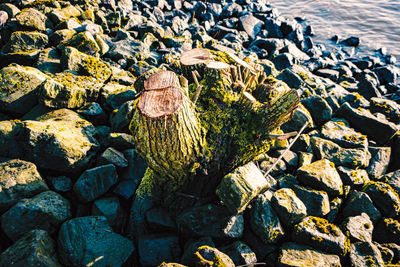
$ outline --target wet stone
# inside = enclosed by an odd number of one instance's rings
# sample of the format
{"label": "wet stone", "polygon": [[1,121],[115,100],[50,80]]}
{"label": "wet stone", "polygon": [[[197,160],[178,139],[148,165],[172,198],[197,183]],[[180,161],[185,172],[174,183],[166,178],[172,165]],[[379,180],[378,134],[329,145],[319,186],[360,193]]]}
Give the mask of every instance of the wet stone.
{"label": "wet stone", "polygon": [[367,193],[372,200],[375,206],[379,209],[383,216],[388,217],[395,217],[399,215],[400,211],[400,200],[399,196],[395,190],[389,185],[385,183],[381,182],[375,182],[371,181],[364,186],[362,190],[363,192]]}
{"label": "wet stone", "polygon": [[231,258],[235,265],[235,266],[242,265],[250,265],[257,262],[257,259],[255,254],[248,245],[240,241],[237,241],[231,244],[220,248],[220,252],[221,251],[226,254]]}
{"label": "wet stone", "polygon": [[140,237],[138,243],[139,259],[142,266],[147,267],[156,266],[160,264],[165,261],[176,261],[181,254],[181,250],[179,244],[178,236],[169,234],[157,234],[153,235],[145,235]]}
{"label": "wet stone", "polygon": [[352,217],[348,217],[342,224],[343,226],[342,228],[347,237],[349,238],[352,243],[357,242],[372,242],[373,223],[371,221],[366,213],[362,213],[362,215]]}
{"label": "wet stone", "polygon": [[270,186],[262,173],[255,164],[252,162],[240,167],[239,167],[232,172],[226,175],[216,189],[216,193],[219,198],[227,207],[232,214],[237,214],[243,211],[251,200],[256,196],[263,190],[267,190]]}
{"label": "wet stone", "polygon": [[368,216],[374,223],[381,218],[381,214],[377,208],[374,205],[370,197],[366,193],[354,190],[349,193],[346,203],[343,208],[341,214],[343,218],[354,216],[358,216],[362,214],[362,213],[366,213]]}
{"label": "wet stone", "polygon": [[45,230],[51,234],[57,231],[58,228],[63,222],[71,217],[71,208],[69,202],[60,195],[52,191],[45,191],[30,199],[24,199],[17,203],[1,216],[1,225],[3,230],[9,238],[15,241],[23,235],[33,229],[40,229]]}
{"label": "wet stone", "polygon": [[306,207],[302,201],[298,198],[293,190],[288,188],[280,189],[274,193],[271,202],[273,208],[276,212],[283,223],[288,226],[291,226],[301,221],[305,217],[307,216]]}
{"label": "wet stone", "polygon": [[117,183],[118,179],[118,175],[116,171],[116,167],[112,164],[105,165],[86,170],[78,179],[74,185],[73,190],[80,201],[85,202],[89,202],[97,198],[107,192],[113,185]]}
{"label": "wet stone", "polygon": [[292,234],[292,240],[299,243],[306,244],[326,252],[335,254],[344,255],[347,250],[348,242],[345,236],[339,228],[335,225],[330,223],[326,220],[322,218],[310,216],[304,219],[299,224],[295,225],[294,230]]}
{"label": "wet stone", "polygon": [[382,256],[378,248],[373,243],[369,242],[356,242],[358,243],[351,244],[350,247],[350,254],[349,252],[350,263],[354,266],[384,266],[384,262],[382,258]]}

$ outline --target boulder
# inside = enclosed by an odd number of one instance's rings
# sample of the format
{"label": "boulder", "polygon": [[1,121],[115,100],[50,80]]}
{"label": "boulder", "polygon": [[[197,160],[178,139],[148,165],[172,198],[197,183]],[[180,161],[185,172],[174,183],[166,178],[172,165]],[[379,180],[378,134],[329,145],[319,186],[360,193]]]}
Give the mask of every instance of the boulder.
{"label": "boulder", "polygon": [[389,165],[391,154],[391,148],[389,147],[370,147],[369,149],[371,153],[371,159],[370,163],[367,168],[367,171],[369,175],[373,178],[377,178],[386,173],[387,170]]}
{"label": "boulder", "polygon": [[273,195],[271,199],[271,203],[273,208],[278,215],[280,219],[285,225],[289,227],[301,221],[305,217],[307,216],[307,212],[306,207],[302,201],[298,198],[293,190],[288,188],[283,188],[276,191]]}
{"label": "boulder", "polygon": [[91,215],[100,216],[104,216],[107,220],[109,224],[114,230],[116,232],[121,232],[121,231],[125,225],[127,217],[126,213],[121,206],[120,200],[116,197],[109,197],[107,198],[102,198],[95,201],[92,206]]}
{"label": "boulder", "polygon": [[368,148],[368,141],[365,135],[363,135],[350,128],[342,121],[329,121],[322,126],[321,131],[321,137],[329,140],[334,142],[340,146],[344,148]]}
{"label": "boulder", "polygon": [[361,186],[370,181],[367,171],[363,169],[356,169],[356,170],[348,168],[342,166],[338,166],[337,170],[342,180],[345,185],[356,186]]}
{"label": "boulder", "polygon": [[150,227],[151,228],[156,231],[175,231],[177,228],[176,224],[174,220],[167,210],[160,207],[155,207],[146,212],[146,221]]}
{"label": "boulder", "polygon": [[156,266],[160,264],[164,261],[177,261],[181,255],[181,251],[179,243],[178,236],[170,234],[155,234],[151,235],[145,235],[140,237],[138,242],[138,246],[139,258],[141,265],[145,267],[149,267]]}
{"label": "boulder", "polygon": [[379,250],[377,246],[370,242],[357,242],[355,243],[350,245],[350,251],[349,256],[351,265],[354,266],[383,266],[385,265],[380,251]]}
{"label": "boulder", "polygon": [[86,31],[84,32],[78,33],[68,40],[59,44],[57,48],[61,50],[68,46],[74,47],[80,51],[81,52],[92,56],[96,56],[100,53],[100,48],[97,43],[94,37],[90,32]]}
{"label": "boulder", "polygon": [[370,181],[363,187],[362,191],[368,194],[368,195],[372,200],[375,206],[379,209],[383,216],[388,217],[397,217],[400,213],[400,199],[398,194],[391,186],[387,184],[382,182],[378,182]]}
{"label": "boulder", "polygon": [[343,222],[342,227],[343,230],[352,243],[359,242],[372,242],[373,224],[372,222],[366,213],[362,213],[361,215],[352,217],[349,217]]}
{"label": "boulder", "polygon": [[249,265],[253,264],[257,262],[257,259],[255,254],[248,245],[240,241],[236,241],[236,242],[220,248],[219,250],[227,255],[231,258],[235,265],[235,266],[244,265]]}
{"label": "boulder", "polygon": [[382,216],[378,209],[374,205],[370,197],[366,193],[358,191],[352,190],[348,195],[346,203],[343,208],[341,214],[344,219],[348,217],[361,215],[362,213],[366,213],[372,222],[376,223]]}
{"label": "boulder", "polygon": [[29,30],[44,31],[46,30],[46,21],[47,17],[41,12],[36,9],[32,8],[26,8],[22,10],[21,11],[21,12],[16,15],[16,19],[19,27],[23,29]]}
{"label": "boulder", "polygon": [[306,208],[306,214],[312,216],[321,217],[329,213],[330,211],[329,198],[327,193],[323,191],[315,190],[305,187],[298,185],[294,185],[290,187],[295,193],[298,198],[303,202]]}
{"label": "boulder", "polygon": [[111,147],[109,147],[100,155],[97,161],[98,166],[99,165],[103,165],[112,164],[120,168],[124,168],[128,166],[128,161],[125,157],[123,153]]}
{"label": "boulder", "polygon": [[47,35],[39,32],[35,32],[15,31],[11,35],[8,41],[1,50],[1,52],[6,54],[23,53],[33,52],[33,50],[39,50],[45,47],[48,43],[48,39]]}
{"label": "boulder", "polygon": [[260,31],[264,23],[263,22],[252,15],[250,14],[246,15],[245,15],[239,18],[240,27],[249,35],[250,39],[254,40]]}
{"label": "boulder", "polygon": [[302,103],[307,109],[310,113],[312,117],[314,122],[318,125],[322,125],[324,123],[328,121],[332,118],[332,109],[326,101],[320,96],[312,96],[303,100],[302,99]]}
{"label": "boulder", "polygon": [[185,244],[184,248],[184,252],[181,258],[180,262],[185,265],[188,266],[194,266],[195,264],[196,258],[195,253],[198,249],[199,247],[204,246],[215,247],[214,243],[210,237],[202,237],[201,239],[189,241]]}

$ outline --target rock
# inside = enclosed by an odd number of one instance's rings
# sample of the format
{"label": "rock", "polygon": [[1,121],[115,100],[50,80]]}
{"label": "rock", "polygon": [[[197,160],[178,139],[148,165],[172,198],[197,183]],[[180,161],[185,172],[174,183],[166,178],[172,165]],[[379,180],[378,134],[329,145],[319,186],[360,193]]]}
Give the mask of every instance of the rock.
{"label": "rock", "polygon": [[196,257],[195,253],[198,249],[199,247],[204,246],[215,247],[214,243],[210,237],[204,237],[197,240],[195,240],[191,242],[187,242],[185,245],[184,252],[180,261],[183,264],[187,266],[194,266],[196,261]]}
{"label": "rock", "polygon": [[330,254],[320,251],[308,246],[289,242],[282,245],[280,249],[278,266],[332,266],[341,266],[340,260],[339,256]]}
{"label": "rock", "polygon": [[101,108],[100,104],[95,102],[91,102],[81,107],[80,109],[76,110],[77,113],[85,118],[92,123],[97,125],[106,124],[108,120],[108,117],[104,110]]}
{"label": "rock", "polygon": [[303,202],[306,208],[306,214],[311,216],[322,217],[330,212],[329,200],[327,192],[315,190],[298,185],[294,185],[290,187],[295,193],[298,198]]}
{"label": "rock", "polygon": [[279,219],[276,213],[273,209],[270,201],[265,194],[260,194],[255,200],[250,212],[250,226],[254,233],[258,236],[260,240],[266,244],[273,244],[278,242],[284,235],[284,231]]}
{"label": "rock", "polygon": [[295,192],[291,189],[283,188],[276,191],[273,195],[271,201],[271,205],[278,215],[280,219],[285,225],[289,227],[300,222],[303,218],[307,216],[306,207],[302,201],[296,196]]}
{"label": "rock", "polygon": [[124,168],[128,166],[128,161],[125,157],[124,154],[111,147],[109,147],[100,155],[97,161],[98,166],[99,165],[103,165],[112,164],[120,168]]}
{"label": "rock", "polygon": [[91,263],[97,266],[121,266],[128,258],[134,250],[134,246],[131,241],[113,232],[111,227],[109,226],[105,217],[99,216],[89,216],[87,217],[80,217],[72,219],[62,224],[58,236],[58,253],[61,263],[67,266],[86,266]]}
{"label": "rock", "polygon": [[92,207],[91,214],[97,216],[104,216],[107,220],[109,224],[114,230],[116,232],[121,232],[125,224],[127,218],[127,214],[123,209],[117,197],[110,197],[106,198],[102,198],[95,201],[94,202]]}
{"label": "rock", "polygon": [[225,254],[218,250],[218,249],[207,246],[201,246],[203,247],[199,247],[195,254],[196,256],[196,265],[194,266],[216,266],[220,265],[228,267],[234,267],[235,265],[233,261]]}
{"label": "rock", "polygon": [[17,159],[13,159],[0,163],[0,214],[24,198],[30,198],[40,193],[49,190],[45,182],[39,173],[35,165],[32,163]]}
{"label": "rock", "polygon": [[248,245],[240,241],[237,241],[231,244],[220,248],[219,250],[224,253],[228,255],[232,260],[234,262],[235,266],[242,265],[250,265],[257,262],[257,259],[255,254]]}
{"label": "rock", "polygon": [[294,64],[294,56],[288,53],[284,53],[278,55],[273,58],[273,62],[277,70],[281,71],[282,70],[286,68],[288,68]]}
{"label": "rock", "polygon": [[35,63],[34,66],[35,67],[41,71],[46,72],[48,72],[54,74],[60,72],[61,72],[60,57],[59,57],[57,49],[53,48],[44,48],[46,49],[42,49],[38,55],[38,58]]}
{"label": "rock", "polygon": [[344,166],[355,169],[360,167],[364,167],[368,166],[371,156],[367,149],[355,148],[342,148],[338,145],[331,141],[317,137],[311,137],[311,147],[314,154],[318,159],[325,159],[329,160],[335,164],[335,165]]}
{"label": "rock", "polygon": [[79,108],[90,102],[96,101],[99,94],[102,83],[95,78],[87,76],[81,76],[75,75],[72,73],[65,72],[61,73],[58,73],[47,79],[40,88],[39,93],[39,102],[42,104],[52,108]]}
{"label": "rock", "polygon": [[73,187],[73,189],[78,199],[83,202],[89,202],[97,198],[107,192],[113,185],[117,183],[118,179],[118,175],[116,171],[116,167],[111,164],[101,166],[86,170],[78,179]]}
{"label": "rock", "polygon": [[129,123],[130,123],[132,117],[132,113],[134,109],[134,100],[131,100],[124,103],[119,107],[117,111],[112,113],[110,119],[110,124],[113,131],[120,132],[128,132]]}
{"label": "rock", "polygon": [[[120,121],[115,119],[116,124],[113,124],[113,129],[117,123],[117,125],[120,125],[125,122],[126,118],[131,111],[133,103],[134,102],[130,102],[136,97],[136,92],[133,86],[126,86],[114,83],[115,82],[110,82],[103,86],[101,90],[101,101],[104,101],[106,103],[110,110],[115,110],[120,108],[127,112],[120,115],[124,116],[126,117],[121,118],[122,123],[118,123]],[[122,106],[125,102],[129,102],[125,104],[127,106]]]}
{"label": "rock", "polygon": [[349,253],[350,263],[354,266],[383,266],[385,265],[380,252],[378,248],[373,243],[369,242],[357,242],[355,243],[350,245],[350,255]]}
{"label": "rock", "polygon": [[354,190],[349,193],[346,203],[343,208],[341,214],[343,218],[354,216],[358,216],[362,214],[362,213],[366,213],[372,222],[376,223],[382,216],[378,209],[374,206],[372,201],[370,197],[366,193]]}
{"label": "rock", "polygon": [[295,73],[292,70],[288,69],[284,69],[276,78],[283,81],[284,82],[291,88],[299,89],[303,83],[303,80]]}
{"label": "rock", "polygon": [[61,64],[64,70],[74,71],[80,75],[89,76],[93,77],[99,82],[104,82],[109,79],[112,73],[110,66],[101,60],[95,57],[86,54],[81,52],[77,49],[72,47],[66,47],[63,51],[61,58]]}
{"label": "rock", "polygon": [[399,236],[400,238],[400,223],[398,220],[390,218],[381,218],[375,226],[373,234],[373,239],[378,242],[381,243],[394,243],[400,245]]}
{"label": "rock", "polygon": [[329,160],[324,159],[314,162],[309,165],[305,165],[297,170],[296,175],[300,182],[315,189],[322,190],[326,191],[329,195],[334,196],[341,195],[343,192],[343,184],[341,179],[333,164]]}
{"label": "rock", "polygon": [[53,24],[58,24],[72,17],[77,17],[81,15],[81,13],[77,8],[72,5],[69,5],[61,9],[53,9],[48,15],[48,17],[55,23]]}
{"label": "rock", "polygon": [[195,237],[208,236],[219,239],[239,238],[243,234],[244,222],[243,215],[231,215],[229,211],[225,207],[210,204],[205,206],[195,207],[177,216],[177,225],[181,232]]}
{"label": "rock", "polygon": [[322,125],[324,123],[328,121],[332,118],[332,109],[326,101],[322,97],[318,96],[312,96],[303,100],[302,99],[302,103],[309,111],[312,117],[314,122],[318,125]]}
{"label": "rock", "polygon": [[367,167],[367,171],[369,175],[373,178],[377,178],[385,174],[388,168],[390,160],[391,152],[391,148],[389,147],[370,147],[369,149],[371,153],[371,160],[369,166]]}
{"label": "rock", "polygon": [[109,139],[110,146],[111,146],[119,150],[124,150],[131,149],[135,147],[134,139],[132,135],[124,133],[110,133],[108,140]]}
{"label": "rock", "polygon": [[292,233],[292,240],[299,243],[306,244],[326,252],[335,254],[344,255],[348,250],[349,243],[346,237],[336,225],[330,223],[326,220],[322,218],[310,216],[304,219],[299,224],[295,225],[294,230]]}
{"label": "rock", "polygon": [[177,263],[166,263],[165,262],[161,263],[158,267],[185,267],[187,266]]}
{"label": "rock", "polygon": [[394,257],[394,252],[390,249],[389,248],[382,245],[376,242],[373,242],[373,243],[379,250],[381,254],[382,258],[383,262],[384,260],[385,265],[391,264],[392,261]]}
{"label": "rock", "polygon": [[281,53],[286,52],[290,54],[294,57],[294,59],[298,61],[302,61],[309,60],[310,58],[308,55],[298,48],[295,44],[291,42],[287,42],[287,45],[280,50],[279,52]]}
{"label": "rock", "polygon": [[29,32],[17,31],[12,33],[8,41],[1,50],[2,53],[9,54],[18,53],[33,52],[33,50],[39,50],[45,47],[48,43],[48,39],[47,35],[42,33],[36,32]]}
{"label": "rock", "polygon": [[356,170],[348,168],[342,166],[338,166],[337,170],[342,180],[345,185],[356,186],[364,185],[366,183],[370,181],[368,174],[365,169],[356,169]]}
{"label": "rock", "polygon": [[372,200],[375,206],[379,209],[383,216],[388,217],[394,217],[399,215],[400,211],[400,200],[399,196],[396,191],[394,191],[392,187],[386,183],[370,181],[363,187],[362,191],[368,194]]}
{"label": "rock", "polygon": [[339,78],[339,71],[331,69],[320,69],[316,71],[315,74],[324,78],[328,78],[334,82],[337,82]]}
{"label": "rock", "polygon": [[55,247],[55,243],[47,232],[43,230],[32,230],[24,235],[5,251],[0,255],[0,266],[26,266],[49,267],[61,267],[61,264],[58,262]]}
{"label": "rock", "polygon": [[303,166],[311,164],[315,159],[314,160],[314,155],[312,153],[304,152],[300,152],[299,155],[299,159],[298,168],[302,167]]}
{"label": "rock", "polygon": [[138,247],[140,262],[143,266],[156,266],[160,264],[164,261],[176,261],[181,254],[179,243],[178,236],[169,234],[156,234],[154,235],[146,235],[140,237],[138,243]]}
{"label": "rock", "polygon": [[[6,19],[15,17],[20,11],[20,9],[14,5],[9,3],[4,3],[0,5],[0,10],[1,10],[7,13],[8,17]],[[5,23],[7,20],[3,22]]]}
{"label": "rock", "polygon": [[382,177],[382,180],[388,184],[399,194],[400,194],[400,170],[397,170],[393,172],[387,174]]}
{"label": "rock", "polygon": [[340,121],[329,121],[322,126],[321,131],[321,137],[332,141],[344,148],[368,148],[368,141],[366,136],[346,126],[344,122]]}
{"label": "rock", "polygon": [[66,176],[58,176],[56,177],[52,177],[48,178],[49,183],[52,189],[57,192],[61,192],[64,193],[70,191],[72,188],[72,179]]}
{"label": "rock", "polygon": [[384,66],[373,69],[373,71],[378,77],[380,84],[384,84],[384,85],[392,83],[396,83],[397,79],[397,78],[400,74],[397,68],[393,67],[395,66]]}
{"label": "rock", "polygon": [[[260,168],[264,173],[270,169],[277,160],[277,158],[271,157],[264,153],[260,159],[261,162],[259,166],[260,166]],[[281,175],[287,171],[286,163],[282,160],[281,160],[277,162],[277,163],[272,169],[269,174],[269,176],[274,177]]]}
{"label": "rock", "polygon": [[292,119],[282,125],[281,128],[284,132],[299,131],[306,122],[308,124],[307,128],[308,127],[312,128],[314,125],[314,123],[310,113],[309,112],[304,106],[300,104],[298,108],[293,112],[293,116]]}
{"label": "rock", "polygon": [[172,217],[171,216],[168,212],[168,211],[160,207],[155,207],[146,212],[146,220],[149,226],[156,231],[174,231],[177,229],[176,224]]}
{"label": "rock", "polygon": [[59,29],[61,30],[57,30],[51,35],[49,40],[51,45],[52,44],[53,46],[57,46],[60,44],[66,43],[70,40],[71,40],[73,36],[77,33],[75,30],[71,29]]}
{"label": "rock", "polygon": [[355,47],[359,46],[360,43],[360,39],[357,37],[350,37],[346,39],[341,41],[340,42],[339,44],[347,46],[351,46]]}
{"label": "rock", "polygon": [[357,109],[352,108],[348,103],[344,103],[337,112],[337,115],[339,115],[346,119],[353,127],[365,134],[370,138],[377,142],[378,145],[383,145],[387,143],[395,134],[397,130],[396,126],[392,123],[385,121],[380,120],[376,117],[366,110],[361,108]]}
{"label": "rock", "polygon": [[387,99],[374,97],[370,99],[370,108],[371,112],[376,113],[381,113],[385,115],[387,119],[394,123],[398,124],[400,121],[400,104],[399,104],[394,101]]}
{"label": "rock", "polygon": [[15,17],[20,28],[28,30],[45,31],[46,29],[46,21],[47,17],[41,12],[33,8],[25,8],[19,13]]}
{"label": "rock", "polygon": [[224,204],[232,214],[237,214],[242,212],[247,206],[250,201],[262,191],[269,189],[270,185],[264,177],[264,176],[257,166],[252,162],[251,162],[243,166],[237,168],[230,173],[224,176],[221,182],[216,189],[216,193],[219,198]]}
{"label": "rock", "polygon": [[[394,255],[393,256],[392,263],[398,263],[400,260],[400,246],[394,243],[386,243],[381,245],[389,249],[393,252]],[[382,257],[384,257],[384,255],[381,251]]]}
{"label": "rock", "polygon": [[118,196],[122,197],[126,200],[132,197],[133,196],[138,185],[135,181],[131,180],[121,180],[115,188],[114,187],[113,193],[117,194]]}
{"label": "rock", "polygon": [[350,239],[351,243],[360,242],[372,242],[373,224],[372,222],[366,213],[363,213],[359,216],[349,217],[343,222],[343,226],[342,228],[347,237]]}
{"label": "rock", "polygon": [[87,31],[79,33],[76,34],[70,39],[65,42],[61,43],[57,48],[61,50],[68,46],[74,47],[79,50],[79,51],[88,55],[95,56],[100,52],[100,48],[92,34]]}
{"label": "rock", "polygon": [[239,24],[242,29],[247,33],[252,40],[254,40],[260,31],[264,23],[263,22],[252,15],[250,14],[246,15],[245,15],[239,18]]}
{"label": "rock", "polygon": [[3,68],[0,71],[0,110],[4,112],[9,112],[18,115],[23,115],[36,105],[37,101],[36,93],[41,84],[49,77],[35,68],[22,66],[14,64]]}
{"label": "rock", "polygon": [[45,230],[51,234],[57,231],[59,226],[66,220],[71,217],[71,208],[69,202],[60,195],[52,191],[45,191],[30,199],[24,199],[17,203],[1,216],[1,225],[3,230],[9,238],[15,241],[28,232],[33,229],[40,229]]}

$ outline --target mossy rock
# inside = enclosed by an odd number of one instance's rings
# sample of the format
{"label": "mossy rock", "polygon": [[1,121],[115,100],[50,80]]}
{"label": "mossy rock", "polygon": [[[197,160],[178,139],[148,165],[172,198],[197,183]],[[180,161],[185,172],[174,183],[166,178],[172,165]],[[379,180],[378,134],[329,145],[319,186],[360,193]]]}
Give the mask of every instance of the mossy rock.
{"label": "mossy rock", "polygon": [[60,29],[62,30],[57,30],[51,35],[49,39],[51,44],[55,46],[57,46],[61,43],[66,43],[77,33],[75,30],[69,29]]}
{"label": "mossy rock", "polygon": [[39,102],[46,106],[54,108],[79,108],[90,102],[96,101],[103,83],[92,77],[74,75],[73,73],[66,72],[62,73],[58,73],[45,81],[39,89]]}
{"label": "mossy rock", "polygon": [[363,187],[362,191],[367,193],[372,200],[375,206],[379,209],[383,216],[390,217],[397,217],[400,213],[400,198],[397,192],[388,184],[382,182],[378,182],[370,181]]}
{"label": "mossy rock", "polygon": [[31,32],[17,31],[12,33],[10,38],[6,44],[2,48],[1,52],[7,54],[18,53],[22,53],[29,52],[33,50],[39,50],[45,47],[48,43],[48,39],[47,35],[42,33],[36,32]]}
{"label": "mossy rock", "polygon": [[95,39],[92,34],[86,31],[84,32],[78,33],[75,35],[70,39],[60,44],[58,47],[62,51],[65,47],[70,46],[74,47],[79,50],[79,51],[89,55],[96,56],[100,53],[100,49]]}
{"label": "mossy rock", "polygon": [[339,121],[330,121],[322,126],[321,133],[322,137],[326,139],[330,140],[345,148],[368,148],[368,141],[366,136],[346,126],[345,122]]}
{"label": "mossy rock", "polygon": [[2,68],[0,71],[0,110],[11,114],[22,115],[29,111],[37,102],[37,91],[39,86],[49,77],[35,68],[16,65],[15,64]]}
{"label": "mossy rock", "polygon": [[48,16],[55,24],[59,24],[59,23],[68,19],[72,17],[77,17],[81,15],[81,12],[75,7],[71,5],[68,6],[61,9],[55,9],[50,12]]}
{"label": "mossy rock", "polygon": [[46,30],[46,21],[47,17],[41,12],[33,8],[26,8],[21,11],[16,17],[17,22],[21,29],[31,30],[44,31]]}

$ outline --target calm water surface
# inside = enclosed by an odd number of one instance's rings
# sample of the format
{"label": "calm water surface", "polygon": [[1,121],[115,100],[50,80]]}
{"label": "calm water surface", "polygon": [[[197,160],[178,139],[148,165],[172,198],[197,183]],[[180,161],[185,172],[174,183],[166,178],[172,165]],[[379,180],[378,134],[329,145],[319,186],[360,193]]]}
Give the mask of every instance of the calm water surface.
{"label": "calm water surface", "polygon": [[389,53],[396,56],[398,62],[400,59],[400,0],[269,0],[272,6],[278,8],[280,14],[288,18],[301,17],[306,19],[305,24],[312,26],[315,33],[314,41],[318,43],[327,43],[327,39],[336,34],[342,38],[346,38],[352,36],[360,37],[362,44],[358,50],[360,54],[366,53],[368,50],[386,47]]}

